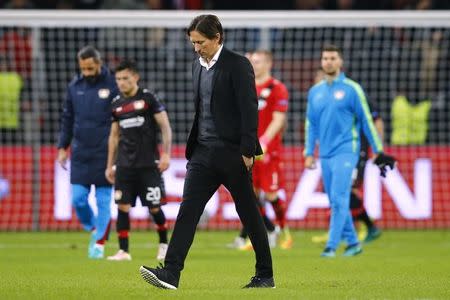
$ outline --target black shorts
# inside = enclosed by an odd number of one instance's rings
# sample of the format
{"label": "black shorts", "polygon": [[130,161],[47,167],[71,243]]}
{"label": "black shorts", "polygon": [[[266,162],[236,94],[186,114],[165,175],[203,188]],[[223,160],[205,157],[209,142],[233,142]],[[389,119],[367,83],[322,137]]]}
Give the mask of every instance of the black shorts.
{"label": "black shorts", "polygon": [[165,204],[165,189],[163,177],[157,168],[135,168],[117,167],[116,173],[114,197],[116,204],[130,204],[133,208],[136,203],[136,198],[139,196],[142,206],[154,207],[158,207]]}

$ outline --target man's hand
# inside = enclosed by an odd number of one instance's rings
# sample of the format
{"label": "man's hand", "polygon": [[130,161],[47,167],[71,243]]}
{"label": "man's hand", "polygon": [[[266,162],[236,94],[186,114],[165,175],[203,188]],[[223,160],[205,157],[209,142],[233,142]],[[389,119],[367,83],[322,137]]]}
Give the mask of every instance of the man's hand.
{"label": "man's hand", "polygon": [[267,147],[262,145],[261,146],[263,153],[259,155],[255,156],[255,160],[262,161],[263,163],[267,163],[270,159],[270,155],[271,154],[267,153]]}
{"label": "man's hand", "polygon": [[160,159],[158,164],[158,168],[161,173],[168,169],[168,168],[170,164],[170,155],[166,153],[162,153],[160,157]]}
{"label": "man's hand", "polygon": [[386,177],[386,173],[388,170],[387,166],[388,168],[389,166],[391,170],[395,167],[396,161],[396,160],[393,156],[387,155],[382,152],[378,154],[374,161],[374,164],[378,166],[380,170],[380,174],[382,177]]}
{"label": "man's hand", "polygon": [[254,162],[254,161],[253,157],[247,157],[243,155],[242,154],[242,158],[246,167],[248,171],[251,169]]}
{"label": "man's hand", "polygon": [[116,169],[115,166],[110,166],[112,167],[107,167],[107,169],[105,171],[105,176],[109,183],[114,184],[115,182],[115,173]]}
{"label": "man's hand", "polygon": [[259,142],[263,153],[264,155],[267,151],[268,146],[271,140],[271,139],[268,138],[264,135],[263,135],[259,138]]}
{"label": "man's hand", "polygon": [[262,136],[259,140],[260,145],[262,150],[262,154],[256,156],[255,159],[256,160],[261,161],[265,161],[265,163],[268,159],[268,155],[266,155],[267,150],[268,146],[268,140]]}
{"label": "man's hand", "polygon": [[305,159],[305,160],[304,164],[305,168],[310,169],[315,169],[316,167],[316,165],[315,160],[313,156],[307,156]]}
{"label": "man's hand", "polygon": [[67,150],[62,148],[61,147],[58,151],[57,160],[61,166],[64,170],[67,170],[66,164],[68,156]]}

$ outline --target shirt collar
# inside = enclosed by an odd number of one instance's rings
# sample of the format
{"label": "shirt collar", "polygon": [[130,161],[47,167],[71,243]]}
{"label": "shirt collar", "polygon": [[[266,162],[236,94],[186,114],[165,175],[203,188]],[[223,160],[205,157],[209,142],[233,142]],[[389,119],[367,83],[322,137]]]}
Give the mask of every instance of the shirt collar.
{"label": "shirt collar", "polygon": [[343,81],[346,77],[344,72],[340,72],[340,73],[335,80],[337,82]]}
{"label": "shirt collar", "polygon": [[219,57],[223,47],[223,43],[219,48],[218,50],[209,63],[209,65],[206,61],[206,60],[201,57],[199,57],[199,61],[201,65],[202,66],[206,68],[206,70],[208,70],[212,68],[217,61]]}

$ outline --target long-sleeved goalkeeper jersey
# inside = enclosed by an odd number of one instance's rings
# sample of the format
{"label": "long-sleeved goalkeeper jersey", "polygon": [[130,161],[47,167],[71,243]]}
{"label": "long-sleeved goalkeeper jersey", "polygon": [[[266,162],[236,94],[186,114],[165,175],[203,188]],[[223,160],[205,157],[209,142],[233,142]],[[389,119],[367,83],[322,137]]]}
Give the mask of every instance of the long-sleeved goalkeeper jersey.
{"label": "long-sleeved goalkeeper jersey", "polygon": [[359,154],[360,144],[360,137],[359,135],[361,127],[366,136],[374,152],[378,153],[383,151],[383,147],[374,126],[371,114],[364,91],[358,83],[346,77],[343,72],[331,83],[323,80],[315,85],[309,90],[305,126],[305,145],[304,156],[313,156],[315,146],[317,141],[319,142],[319,157],[331,157],[337,154],[346,153],[350,153]]}

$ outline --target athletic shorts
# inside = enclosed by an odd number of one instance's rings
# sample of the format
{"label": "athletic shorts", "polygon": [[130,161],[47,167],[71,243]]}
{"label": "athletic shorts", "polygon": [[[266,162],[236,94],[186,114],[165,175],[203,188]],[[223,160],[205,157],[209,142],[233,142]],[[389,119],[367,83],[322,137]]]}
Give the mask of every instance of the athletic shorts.
{"label": "athletic shorts", "polygon": [[268,161],[260,160],[256,160],[253,167],[252,171],[253,179],[253,183],[254,187],[261,190],[265,192],[274,192],[278,191],[281,187],[282,180],[281,167],[281,163],[279,157],[271,157]]}
{"label": "athletic shorts", "polygon": [[135,168],[117,167],[116,173],[114,197],[116,204],[129,204],[133,207],[135,206],[137,197],[139,196],[142,206],[152,207],[158,207],[165,204],[165,189],[163,177],[157,168]]}

